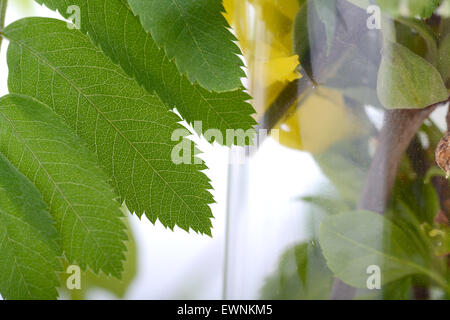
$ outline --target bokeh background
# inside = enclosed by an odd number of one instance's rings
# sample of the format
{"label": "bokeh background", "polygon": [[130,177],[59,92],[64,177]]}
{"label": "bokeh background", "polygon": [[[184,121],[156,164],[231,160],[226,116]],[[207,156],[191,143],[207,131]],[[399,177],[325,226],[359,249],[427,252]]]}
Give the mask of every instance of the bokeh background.
{"label": "bokeh background", "polygon": [[[266,278],[277,270],[280,256],[286,249],[299,242],[311,238],[316,231],[321,213],[317,208],[301,201],[301,197],[313,194],[317,191],[334,193],[329,182],[310,153],[285,147],[270,137],[263,143],[257,153],[242,165],[230,165],[230,152],[241,153],[239,149],[232,150],[216,145],[211,145],[194,134],[191,138],[197,142],[209,169],[205,172],[211,180],[216,203],[211,206],[214,216],[212,237],[189,234],[177,227],[172,231],[166,229],[158,222],[154,226],[145,216],[141,218],[128,214],[130,227],[134,241],[130,251],[136,253],[131,256],[127,272],[130,283],[113,281],[105,286],[108,282],[89,279],[89,289],[82,294],[61,290],[61,298],[114,299],[122,298],[127,299],[258,299]],[[27,16],[38,16],[62,19],[60,15],[30,0],[9,0],[6,24]],[[7,93],[7,76],[6,53],[8,41],[4,41],[1,48],[0,63],[0,96]],[[375,126],[380,128],[384,115],[373,108],[367,107],[365,111]],[[441,108],[432,117],[442,128],[445,110]]]}

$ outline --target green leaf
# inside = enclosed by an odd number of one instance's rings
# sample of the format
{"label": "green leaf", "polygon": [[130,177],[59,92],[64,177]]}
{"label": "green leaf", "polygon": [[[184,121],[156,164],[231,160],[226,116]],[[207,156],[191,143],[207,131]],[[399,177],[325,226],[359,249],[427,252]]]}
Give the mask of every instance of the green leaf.
{"label": "green leaf", "polygon": [[321,20],[325,27],[326,34],[327,40],[327,54],[329,54],[333,43],[336,26],[337,15],[336,0],[315,0],[314,4],[316,8],[319,19]]}
{"label": "green leaf", "polygon": [[[429,62],[434,65],[436,64],[438,57],[438,38],[434,31],[425,21],[416,19],[398,17],[400,18],[395,19],[401,24],[396,27],[397,34],[397,42],[403,45],[415,53],[423,57],[426,57]],[[419,50],[424,50],[424,46],[427,49],[425,54],[419,54],[414,50],[414,46],[419,47]],[[398,40],[402,38],[402,32],[403,34],[403,38],[407,38],[404,41],[413,43],[413,46],[409,47],[408,43],[404,44],[399,41]],[[426,46],[416,39],[418,37],[426,42]],[[404,29],[407,29],[406,33]]]}
{"label": "green leaf", "polygon": [[310,33],[309,29],[315,26],[311,23],[317,21],[311,17],[313,13],[309,8],[309,4],[308,1],[304,1],[300,4],[299,9],[294,21],[293,32],[293,47],[295,53],[298,54],[300,63],[302,67],[306,72],[311,79],[313,75],[312,57],[311,53],[313,49],[313,44],[314,38],[310,37]]}
{"label": "green leaf", "polygon": [[320,244],[329,267],[338,278],[350,285],[360,288],[365,288],[368,277],[367,268],[372,265],[380,266],[381,272],[381,284],[385,284],[412,274],[424,274],[429,276],[445,287],[445,281],[441,276],[428,269],[423,259],[418,253],[418,248],[410,240],[402,230],[384,217],[378,214],[366,211],[357,211],[338,214],[327,217],[323,222],[320,229]]}
{"label": "green leaf", "polygon": [[[375,4],[379,5],[383,12],[387,13],[395,17],[399,16],[412,17],[429,18],[438,7],[441,0],[377,0]],[[370,0],[348,0],[352,3],[364,9],[365,9],[372,4]]]}
{"label": "green leaf", "polygon": [[[84,300],[88,297],[86,295],[91,289],[100,288],[106,290],[114,295],[118,298],[123,299],[127,291],[135,278],[137,271],[137,265],[138,261],[136,243],[132,232],[130,223],[127,223],[128,239],[126,242],[127,247],[126,258],[124,264],[124,269],[121,280],[119,279],[108,277],[102,274],[97,275],[89,271],[83,272],[81,275],[81,288],[69,291],[67,289],[67,293],[71,298],[73,300]],[[66,282],[69,275],[64,273],[61,278],[64,284]]]}
{"label": "green leaf", "polygon": [[300,244],[286,250],[281,257],[278,269],[275,273],[268,277],[262,291],[262,299],[272,300],[277,299],[287,299],[310,300],[328,299],[330,294],[334,278],[332,273],[328,268],[319,246],[317,242],[311,240],[311,242]]}
{"label": "green leaf", "polygon": [[399,16],[414,17],[418,16],[422,18],[429,18],[438,7],[441,0],[377,0],[377,4],[385,11],[395,16]]}
{"label": "green leaf", "polygon": [[44,200],[48,205],[62,239],[62,247],[69,262],[78,264],[82,269],[89,267],[95,272],[101,271],[120,278],[125,247],[123,242],[126,238],[125,226],[121,220],[120,205],[114,200],[115,196],[107,182],[107,177],[98,167],[95,157],[87,149],[82,142],[64,122],[50,108],[28,97],[13,95],[9,95],[0,99],[0,150],[18,170],[27,176],[42,194]]}
{"label": "green leaf", "polygon": [[305,202],[314,205],[328,214],[336,214],[343,211],[350,210],[352,207],[352,201],[347,201],[338,197],[335,197],[326,195],[322,195],[318,194],[319,195],[305,196],[299,199]]}
{"label": "green leaf", "polygon": [[54,222],[47,211],[41,195],[28,179],[16,170],[0,152],[0,292],[4,299],[56,299],[58,295],[56,288],[59,284],[57,273],[62,270],[59,257],[61,253],[58,235],[54,226]]}
{"label": "green leaf", "polygon": [[376,290],[364,288],[365,289],[357,288],[354,300],[412,300],[412,276],[408,276],[389,283],[382,286],[381,290]]}
{"label": "green leaf", "polygon": [[398,173],[403,175],[396,183],[392,192],[392,200],[394,207],[393,216],[399,216],[401,215],[395,211],[399,210],[396,207],[397,202],[407,205],[414,216],[418,221],[417,226],[420,226],[423,222],[432,223],[436,215],[440,210],[440,206],[439,197],[433,185],[429,183],[426,183],[426,177],[417,178],[413,176],[415,179],[410,181],[406,178],[407,176],[401,171],[406,171],[401,167]]}
{"label": "green leaf", "polygon": [[236,39],[228,29],[229,27],[222,13],[224,9],[220,0],[127,0],[135,15],[139,16],[145,29],[152,34],[153,38],[159,46],[164,47],[167,54],[170,59],[174,58],[181,72],[186,73],[191,82],[197,82],[206,89],[213,91],[226,91],[238,89],[242,86],[240,78],[246,76],[241,68],[243,64],[238,55],[242,53],[235,43]]}
{"label": "green leaf", "polygon": [[382,289],[382,300],[412,300],[411,293],[412,281],[411,277],[406,277],[392,282],[386,285]]}
{"label": "green leaf", "polygon": [[[370,157],[368,151],[368,135],[362,135],[359,138],[346,140],[335,144],[325,151],[319,154],[314,155],[314,159],[317,163],[322,171],[330,181],[338,193],[341,200],[356,205],[364,186],[365,179],[370,163]],[[362,118],[357,121],[364,121]]]}
{"label": "green leaf", "polygon": [[446,100],[448,96],[447,90],[439,73],[431,64],[405,47],[393,42],[386,42],[383,52],[383,57],[378,76],[378,85],[377,90],[380,101],[387,109],[413,108],[424,108],[430,105]]}
{"label": "green leaf", "polygon": [[[181,119],[172,112],[155,96],[150,95],[105,56],[100,50],[93,46],[88,37],[76,30],[69,30],[64,22],[46,18],[28,18],[14,23],[6,28],[3,32],[11,41],[8,51],[9,81],[9,91],[30,95],[50,106],[84,139],[92,151],[96,152],[100,163],[112,179],[112,183],[120,196],[121,203],[125,200],[128,208],[140,216],[145,212],[153,224],[158,218],[162,224],[171,228],[177,225],[187,231],[191,228],[197,232],[210,234],[212,212],[208,205],[213,201],[209,179],[200,170],[206,169],[205,165],[195,163],[193,147],[189,163],[176,165],[172,160],[172,150],[180,143],[187,143],[190,148],[192,143],[184,138],[189,132],[178,123]],[[179,132],[179,141],[172,141],[172,135]]]}
{"label": "green leaf", "polygon": [[443,78],[445,83],[450,87],[450,34],[443,39],[443,40],[440,45],[439,50],[439,55],[438,68]]}
{"label": "green leaf", "polygon": [[145,31],[139,20],[130,9],[125,0],[72,0],[68,2],[64,0],[35,0],[54,10],[58,9],[61,14],[67,18],[71,15],[66,13],[68,5],[79,5],[81,12],[81,31],[88,34],[92,39],[104,52],[111,59],[121,65],[127,74],[133,77],[150,93],[156,92],[165,104],[171,107],[176,107],[182,116],[191,124],[197,120],[202,122],[202,128],[197,128],[199,133],[212,129],[219,129],[225,138],[227,129],[240,129],[247,130],[257,123],[251,116],[255,111],[247,101],[250,97],[242,89],[221,93],[211,92],[198,85],[191,83],[185,76],[181,76],[176,65],[155,42],[150,34]]}

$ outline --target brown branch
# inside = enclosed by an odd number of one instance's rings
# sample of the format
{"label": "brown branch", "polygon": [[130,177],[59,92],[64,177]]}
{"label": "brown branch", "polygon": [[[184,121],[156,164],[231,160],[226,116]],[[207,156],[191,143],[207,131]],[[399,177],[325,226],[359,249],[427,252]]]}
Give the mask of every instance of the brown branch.
{"label": "brown branch", "polygon": [[382,214],[384,213],[388,199],[394,183],[399,165],[404,153],[423,122],[440,103],[424,109],[418,110],[402,110],[386,111],[385,120],[385,124],[379,135],[378,142],[378,147],[369,169],[362,195],[358,205],[358,209],[368,210]]}
{"label": "brown branch", "polygon": [[[447,102],[447,101],[435,104],[424,109],[417,110],[413,109],[403,110],[386,111],[385,116],[385,122],[378,138],[378,147],[371,163],[362,194],[358,205],[358,209],[376,212],[380,214],[384,214],[389,196],[393,187],[397,173],[398,168],[404,153],[423,122],[437,106]],[[342,300],[351,299],[355,296],[356,289],[344,283],[338,279],[335,280],[330,298],[334,300]]]}

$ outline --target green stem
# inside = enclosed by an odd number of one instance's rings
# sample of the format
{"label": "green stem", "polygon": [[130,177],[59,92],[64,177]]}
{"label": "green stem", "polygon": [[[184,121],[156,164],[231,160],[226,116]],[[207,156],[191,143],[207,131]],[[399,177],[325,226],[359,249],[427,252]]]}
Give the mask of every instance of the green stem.
{"label": "green stem", "polygon": [[1,48],[2,38],[3,40],[2,34],[2,30],[4,27],[6,14],[7,2],[9,0],[0,0],[0,46]]}

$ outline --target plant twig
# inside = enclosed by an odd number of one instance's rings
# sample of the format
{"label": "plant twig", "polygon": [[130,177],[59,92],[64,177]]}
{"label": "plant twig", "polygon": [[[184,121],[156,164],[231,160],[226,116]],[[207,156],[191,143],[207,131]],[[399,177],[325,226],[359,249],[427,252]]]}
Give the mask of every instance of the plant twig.
{"label": "plant twig", "polygon": [[378,147],[369,169],[362,195],[358,205],[358,209],[368,210],[382,214],[384,213],[388,199],[394,183],[398,167],[404,153],[423,122],[440,103],[420,110],[402,110],[386,111],[385,120],[385,124],[379,135],[378,142]]}
{"label": "plant twig", "polygon": [[[394,184],[397,171],[403,155],[425,119],[429,116],[434,109],[438,106],[448,102],[447,100],[416,111],[416,109],[386,111],[385,116],[385,123],[379,135],[378,142],[378,147],[371,163],[362,194],[358,205],[358,209],[363,210],[367,210],[381,214],[385,211],[388,199]],[[355,296],[356,289],[349,286],[336,278],[330,298],[336,300],[342,300],[351,299]]]}

